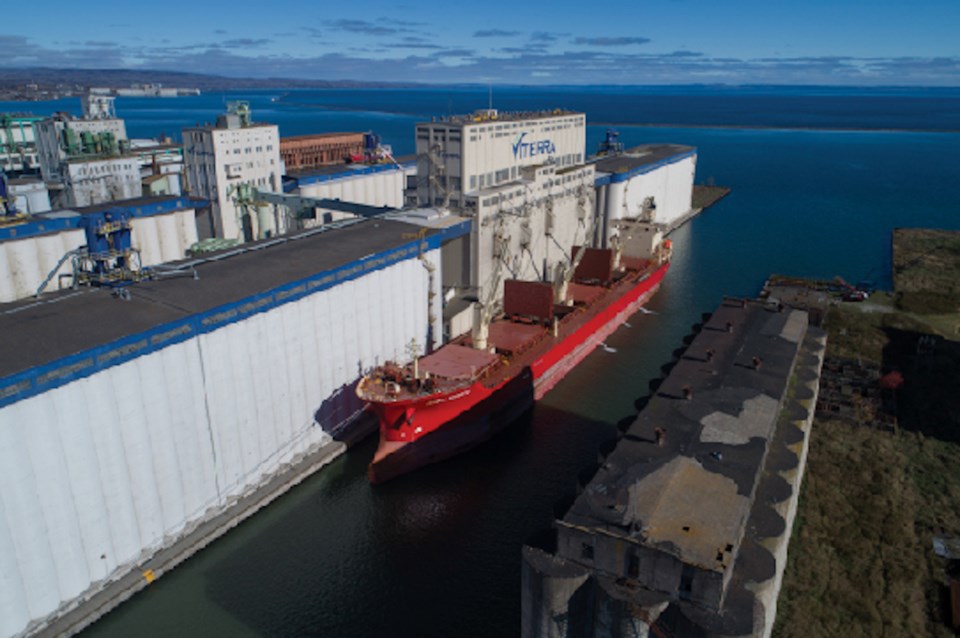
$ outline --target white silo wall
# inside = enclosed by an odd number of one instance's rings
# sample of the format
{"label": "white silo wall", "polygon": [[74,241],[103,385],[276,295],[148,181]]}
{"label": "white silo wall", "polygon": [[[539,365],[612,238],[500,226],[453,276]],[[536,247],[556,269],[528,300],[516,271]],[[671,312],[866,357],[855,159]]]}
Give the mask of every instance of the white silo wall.
{"label": "white silo wall", "polygon": [[[0,277],[0,303],[5,302],[12,301],[18,298],[12,277],[6,276]],[[0,245],[0,272],[8,274],[11,270],[10,258],[8,246],[9,242],[2,242]]]}
{"label": "white silo wall", "polygon": [[[116,578],[202,520],[212,516],[299,455],[332,440],[314,421],[314,412],[333,393],[356,380],[360,371],[404,352],[407,343],[426,334],[428,273],[419,260],[412,257],[361,277],[272,308],[191,339],[156,350],[59,387],[0,407],[0,637],[21,633],[29,623],[48,618],[105,579]],[[425,253],[438,267],[434,282],[437,301],[440,297],[439,249]]]}
{"label": "white silo wall", "polygon": [[[637,174],[623,181],[616,181],[600,188],[605,189],[606,211],[607,217],[610,221],[627,217],[638,217],[642,211],[644,200],[648,197],[653,197],[656,205],[655,222],[670,225],[674,224],[688,214],[691,208],[693,183],[695,174],[696,156],[689,156],[669,164],[659,166],[647,172]],[[608,234],[615,233],[611,227]]]}
{"label": "white silo wall", "polygon": [[18,299],[28,296],[36,291],[37,286],[42,279],[39,275],[38,260],[38,252],[35,238],[28,238],[20,241],[5,242],[8,253],[8,272],[7,276],[13,283],[13,287]]}
{"label": "white silo wall", "polygon": [[179,221],[179,212],[172,215],[158,216],[156,223],[156,227],[159,246],[159,263],[163,263],[176,260],[181,259],[185,256],[185,252],[178,239],[177,225]]}
{"label": "white silo wall", "polygon": [[385,170],[373,173],[346,174],[328,180],[307,184],[300,187],[299,194],[305,197],[339,199],[346,202],[364,204],[372,206],[386,206],[394,208],[402,208],[404,201],[404,191],[407,174],[415,173],[415,167]]}
{"label": "white silo wall", "polygon": [[[56,232],[0,241],[0,266],[7,275],[0,278],[0,304],[33,296],[41,284],[65,254],[86,244],[85,232],[76,228]],[[148,266],[183,259],[186,255],[186,249],[197,241],[197,236],[194,211],[190,209],[167,214],[133,218],[132,245],[141,251],[141,265]],[[58,290],[59,275],[72,274],[72,262],[68,260],[61,265],[48,284],[47,291]]]}
{"label": "white silo wall", "polygon": [[155,217],[144,217],[132,219],[131,243],[133,247],[140,250],[141,263],[146,264],[153,264],[161,262],[161,249],[157,221]]}

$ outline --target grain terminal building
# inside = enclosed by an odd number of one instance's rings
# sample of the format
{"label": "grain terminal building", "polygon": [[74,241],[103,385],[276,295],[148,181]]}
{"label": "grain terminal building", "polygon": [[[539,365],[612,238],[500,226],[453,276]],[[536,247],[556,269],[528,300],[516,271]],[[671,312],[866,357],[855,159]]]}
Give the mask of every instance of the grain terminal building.
{"label": "grain terminal building", "polygon": [[[399,217],[340,221],[324,228],[247,244],[228,252],[173,264],[164,271],[174,276],[136,284],[125,301],[105,289],[85,289],[0,307],[0,332],[11,337],[0,343],[0,573],[8,576],[0,605],[0,636],[76,630],[58,622],[131,574],[140,587],[139,567],[230,511],[292,465],[342,452],[330,433],[357,409],[351,387],[365,370],[389,359],[404,360],[412,339],[423,348],[472,327],[471,305],[497,302],[501,278],[552,279],[569,260],[572,247],[596,236],[595,166],[585,161],[585,115],[563,111],[508,114],[485,112],[417,125],[417,174],[406,164],[300,174],[295,183],[306,196],[361,198],[392,205],[399,185],[406,185],[405,200],[416,205]],[[247,170],[245,149],[273,157],[275,133],[234,114],[222,126],[185,130],[185,157],[193,185],[203,172],[212,191],[225,192],[230,174],[276,191],[279,185],[271,162]],[[236,212],[222,207],[213,214],[215,230],[244,231]],[[213,162],[214,136],[229,145],[235,164]]]}
{"label": "grain terminal building", "polygon": [[331,458],[342,451],[329,432],[358,407],[350,389],[362,371],[389,358],[402,358],[412,338],[425,345],[428,334],[440,335],[440,327],[428,325],[431,317],[439,317],[439,277],[431,277],[423,260],[440,265],[440,244],[469,231],[469,223],[456,220],[418,240],[409,238],[419,227],[383,219],[359,222],[332,232],[316,230],[224,258],[181,262],[182,276],[138,283],[125,301],[104,288],[56,294],[43,301],[0,306],[0,332],[7,336],[0,345],[0,572],[5,576],[0,606],[0,636],[40,631],[81,603],[229,508],[287,466],[321,450]]}

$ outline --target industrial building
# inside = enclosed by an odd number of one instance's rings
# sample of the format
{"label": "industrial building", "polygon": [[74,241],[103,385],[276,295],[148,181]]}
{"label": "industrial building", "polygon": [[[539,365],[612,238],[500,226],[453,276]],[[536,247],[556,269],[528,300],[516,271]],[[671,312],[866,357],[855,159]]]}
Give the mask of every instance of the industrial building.
{"label": "industrial building", "polygon": [[40,169],[53,208],[70,208],[90,206],[112,201],[138,198],[145,194],[162,194],[179,195],[181,191],[179,175],[182,165],[182,153],[171,144],[142,140],[132,141],[128,139],[124,121],[116,116],[113,97],[90,94],[83,101],[83,115],[80,119],[62,112],[34,123]]}
{"label": "industrial building", "polygon": [[585,155],[586,114],[558,110],[553,111],[502,113],[490,108],[471,115],[440,118],[416,125],[416,151],[418,159],[418,181],[414,190],[417,206],[466,207],[465,194],[501,185],[521,178],[520,168],[552,163],[558,170],[583,163]]}
{"label": "industrial building", "polygon": [[287,172],[298,171],[333,164],[341,164],[354,158],[362,157],[365,146],[365,133],[330,133],[285,137],[280,139],[280,154]]}
{"label": "industrial building", "polygon": [[51,210],[51,206],[48,189],[42,179],[35,177],[20,177],[14,178],[6,177],[8,194],[12,201],[14,208],[21,213],[27,215],[43,213]]}
{"label": "industrial building", "polygon": [[234,255],[179,263],[179,274],[131,286],[126,301],[103,287],[59,294],[44,300],[0,307],[0,331],[18,337],[0,342],[0,573],[4,574],[4,595],[0,597],[0,636],[40,631],[92,595],[136,569],[139,564],[225,510],[290,463],[333,442],[328,429],[351,417],[357,400],[348,390],[364,370],[389,358],[402,358],[411,339],[426,344],[431,316],[439,317],[439,278],[433,278],[424,260],[440,268],[440,245],[469,231],[470,221],[455,220],[418,237],[417,226],[381,219],[352,222],[339,229],[320,229],[239,249]]}
{"label": "industrial building", "polygon": [[727,299],[710,317],[611,452],[584,473],[577,499],[555,523],[553,538],[524,548],[522,630],[524,637],[672,635],[770,637],[804,468],[826,340],[824,332],[809,325],[806,312],[742,299]]}
{"label": "industrial building", "polygon": [[[564,275],[574,246],[592,242],[601,232],[595,185],[609,175],[585,160],[586,115],[564,111],[501,113],[491,110],[416,125],[418,160],[306,169],[284,179],[277,126],[252,122],[247,105],[235,103],[216,125],[183,129],[185,185],[193,196],[210,200],[209,212],[202,213],[197,200],[175,197],[121,204],[145,261],[179,259],[192,238],[221,237],[247,242],[231,250],[165,265],[159,278],[130,285],[61,291],[37,300],[23,301],[43,267],[78,244],[81,210],[31,219],[28,234],[13,230],[0,238],[0,257],[22,274],[6,297],[22,301],[0,308],[0,330],[19,337],[0,344],[0,551],[0,573],[9,574],[9,595],[0,596],[0,636],[48,631],[98,593],[111,592],[107,606],[118,604],[131,590],[124,577],[144,586],[137,567],[187,539],[297,462],[322,450],[343,451],[331,436],[358,408],[352,388],[364,371],[387,360],[405,360],[412,340],[427,348],[476,326],[476,311],[498,306],[504,278],[551,280]],[[630,174],[665,209],[682,208],[683,180],[658,181],[652,176],[679,163],[657,160]],[[384,209],[376,219],[335,219],[344,209],[316,206],[321,199]],[[290,222],[305,206],[314,208],[316,228],[293,232]],[[635,216],[632,194],[629,206],[609,219]],[[294,209],[293,215],[279,211],[282,200]],[[400,213],[381,214],[414,203]]]}
{"label": "industrial building", "polygon": [[269,206],[250,206],[237,204],[240,198],[238,188],[241,184],[267,191],[280,192],[283,171],[279,148],[279,134],[277,125],[252,122],[248,103],[237,102],[229,104],[227,113],[219,117],[217,124],[183,129],[183,149],[186,181],[192,195],[209,200],[212,204],[209,212],[198,218],[198,233],[201,238],[216,237],[236,240],[242,242],[284,233],[286,229],[285,218],[274,214]]}
{"label": "industrial building", "polygon": [[446,299],[445,326],[447,334],[455,335],[478,324],[474,312],[501,300],[504,278],[552,281],[569,265],[571,247],[591,242],[594,235],[594,167],[584,163],[586,116],[580,112],[556,111],[504,113],[486,109],[470,116],[452,116],[416,125],[417,177],[408,192],[408,202],[415,201],[418,206],[457,211],[476,219],[471,237],[459,247],[460,268],[452,268],[456,256],[450,254],[444,282]]}

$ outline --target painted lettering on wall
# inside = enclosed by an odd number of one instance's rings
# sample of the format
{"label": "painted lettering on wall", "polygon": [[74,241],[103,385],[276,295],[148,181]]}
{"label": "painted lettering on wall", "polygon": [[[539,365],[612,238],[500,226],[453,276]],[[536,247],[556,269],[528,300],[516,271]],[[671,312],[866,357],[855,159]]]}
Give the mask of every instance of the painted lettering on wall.
{"label": "painted lettering on wall", "polygon": [[530,142],[524,141],[527,133],[521,133],[513,144],[512,147],[515,159],[524,159],[539,155],[548,155],[556,152],[555,144],[550,139]]}

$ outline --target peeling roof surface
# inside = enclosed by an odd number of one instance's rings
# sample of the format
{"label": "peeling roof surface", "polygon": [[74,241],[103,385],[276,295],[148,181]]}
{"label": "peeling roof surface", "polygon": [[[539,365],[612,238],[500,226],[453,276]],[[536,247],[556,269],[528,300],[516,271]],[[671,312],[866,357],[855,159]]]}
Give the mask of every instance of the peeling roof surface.
{"label": "peeling roof surface", "polygon": [[568,524],[600,530],[675,556],[685,564],[721,573],[731,568],[745,538],[746,527],[800,341],[807,330],[806,313],[729,299],[713,314],[562,521]]}

